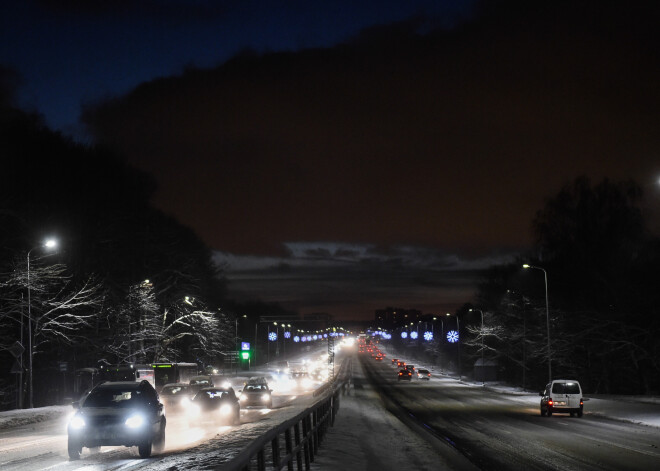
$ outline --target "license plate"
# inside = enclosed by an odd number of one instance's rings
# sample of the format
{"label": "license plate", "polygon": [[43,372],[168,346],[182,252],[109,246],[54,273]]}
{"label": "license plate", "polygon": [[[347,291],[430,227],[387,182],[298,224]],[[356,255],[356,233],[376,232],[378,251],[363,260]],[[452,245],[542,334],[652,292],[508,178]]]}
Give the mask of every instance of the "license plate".
{"label": "license plate", "polygon": [[556,402],[556,405],[563,406],[567,405],[566,404],[566,402],[564,401],[560,401]]}

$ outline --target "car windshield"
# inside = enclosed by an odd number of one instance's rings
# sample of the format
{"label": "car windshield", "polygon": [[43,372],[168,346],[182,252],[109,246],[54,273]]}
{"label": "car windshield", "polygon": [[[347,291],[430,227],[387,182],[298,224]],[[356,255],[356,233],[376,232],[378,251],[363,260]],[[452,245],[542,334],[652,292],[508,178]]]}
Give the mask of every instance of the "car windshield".
{"label": "car windshield", "polygon": [[578,383],[572,382],[566,383],[554,383],[552,388],[552,392],[558,394],[580,394],[580,391]]}
{"label": "car windshield", "polygon": [[429,372],[430,371],[423,369],[421,369],[417,371],[421,374],[428,374]]}
{"label": "car windshield", "polygon": [[110,407],[127,408],[142,404],[143,401],[141,391],[130,389],[132,390],[122,389],[107,389],[98,389],[91,392],[82,405],[83,408],[92,407]]}
{"label": "car windshield", "polygon": [[164,387],[161,392],[162,395],[184,395],[188,392],[188,388],[189,387],[181,385],[183,386],[174,386]]}
{"label": "car windshield", "polygon": [[227,391],[211,390],[209,391],[202,391],[196,395],[194,399],[195,401],[212,402],[220,400],[224,398],[228,398],[229,394]]}
{"label": "car windshield", "polygon": [[266,386],[258,385],[248,385],[247,387],[246,385],[245,391],[249,392],[254,391],[260,391],[265,390],[268,388]]}

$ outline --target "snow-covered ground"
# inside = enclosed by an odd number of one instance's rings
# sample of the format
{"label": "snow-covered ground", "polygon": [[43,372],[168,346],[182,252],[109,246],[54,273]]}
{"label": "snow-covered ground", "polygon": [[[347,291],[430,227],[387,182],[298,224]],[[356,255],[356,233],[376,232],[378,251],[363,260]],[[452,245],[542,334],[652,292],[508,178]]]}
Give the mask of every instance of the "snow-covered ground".
{"label": "snow-covered ground", "polygon": [[[370,386],[362,373],[358,362],[354,362],[356,366],[354,379],[348,395],[342,396],[338,415],[321,446],[312,467],[315,471],[342,469],[377,469],[383,471],[391,469],[472,469],[472,465],[468,463],[452,449],[421,438],[386,410],[375,391]],[[141,467],[141,469],[173,469],[199,469],[222,463],[239,450],[229,450],[228,446],[235,440],[235,446],[243,446],[246,442],[238,435],[262,433],[296,412],[287,407],[268,416],[255,424],[243,424],[241,434],[235,434],[232,440],[225,434],[203,443],[183,453],[174,453]],[[660,428],[660,398],[655,396],[586,396],[589,400],[585,404],[585,415],[593,415]],[[65,417],[72,413],[71,406],[52,406],[27,410],[0,411],[0,431],[42,422],[65,421]],[[486,383],[486,389],[502,395],[503,399],[521,403],[521,407],[538,409],[539,397],[536,393],[498,383]],[[436,370],[431,382],[452,382],[466,388],[481,389],[482,385],[446,375]],[[410,358],[419,367],[423,365]]]}
{"label": "snow-covered ground", "polygon": [[[474,469],[472,465],[464,460],[449,447],[438,449],[420,438],[388,412],[373,390],[362,388],[358,380],[347,396],[342,396],[340,410],[334,425],[329,431],[312,466],[315,471],[343,469],[371,469],[380,471],[406,469]],[[602,417],[660,428],[660,396],[586,396],[585,413]],[[500,394],[508,400],[520,402],[522,408],[538,409],[540,398],[536,393],[498,383],[486,383],[486,389]],[[481,382],[469,382],[434,371],[434,382],[453,382],[467,388],[480,389],[484,387]],[[413,359],[403,359],[409,362],[425,367]]]}

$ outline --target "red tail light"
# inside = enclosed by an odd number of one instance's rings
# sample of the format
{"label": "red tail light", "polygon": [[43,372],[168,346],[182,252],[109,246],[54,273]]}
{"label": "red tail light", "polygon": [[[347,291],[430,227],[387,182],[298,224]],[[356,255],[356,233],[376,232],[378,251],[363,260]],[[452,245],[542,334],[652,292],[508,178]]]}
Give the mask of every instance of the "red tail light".
{"label": "red tail light", "polygon": [[553,405],[553,400],[550,398],[548,401],[548,405],[551,406]]}
{"label": "red tail light", "polygon": [[580,402],[580,406],[583,406],[583,399],[581,398]]}

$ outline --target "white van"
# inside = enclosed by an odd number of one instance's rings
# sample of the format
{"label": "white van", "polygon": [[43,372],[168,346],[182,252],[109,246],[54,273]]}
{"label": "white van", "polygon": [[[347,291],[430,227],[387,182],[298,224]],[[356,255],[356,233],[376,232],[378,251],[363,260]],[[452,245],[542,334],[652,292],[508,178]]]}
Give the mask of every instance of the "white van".
{"label": "white van", "polygon": [[566,380],[561,379],[554,380],[547,384],[544,391],[540,392],[541,399],[540,406],[540,410],[541,416],[546,416],[550,417],[554,413],[568,413],[572,416],[582,417],[583,413],[583,400],[581,387],[578,381],[574,380]]}

